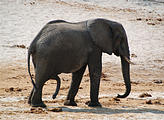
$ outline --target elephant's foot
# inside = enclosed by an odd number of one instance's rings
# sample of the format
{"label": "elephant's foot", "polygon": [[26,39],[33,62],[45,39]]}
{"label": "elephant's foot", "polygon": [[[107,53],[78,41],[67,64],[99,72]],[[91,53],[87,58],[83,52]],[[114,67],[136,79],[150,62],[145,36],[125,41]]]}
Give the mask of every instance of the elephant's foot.
{"label": "elephant's foot", "polygon": [[33,107],[40,107],[45,108],[46,106],[42,100],[37,100],[39,99],[35,100],[28,100],[28,103]]}
{"label": "elephant's foot", "polygon": [[64,105],[69,106],[77,106],[76,102],[74,101],[69,100],[65,100]]}
{"label": "elephant's foot", "polygon": [[57,95],[55,94],[53,94],[52,98],[55,99]]}
{"label": "elephant's foot", "polygon": [[90,107],[102,107],[102,106],[99,102],[95,102],[87,101],[88,102],[84,103]]}
{"label": "elephant's foot", "polygon": [[34,107],[39,107],[46,108],[46,104],[45,106],[44,102],[40,102],[42,103],[37,103],[35,104],[31,103],[31,106]]}

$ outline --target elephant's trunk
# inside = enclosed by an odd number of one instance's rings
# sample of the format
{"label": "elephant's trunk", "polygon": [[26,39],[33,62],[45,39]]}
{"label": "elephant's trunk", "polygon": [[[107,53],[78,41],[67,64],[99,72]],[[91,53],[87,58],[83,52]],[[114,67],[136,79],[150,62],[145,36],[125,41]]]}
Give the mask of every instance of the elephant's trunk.
{"label": "elephant's trunk", "polygon": [[[126,88],[126,92],[122,95],[117,94],[119,95],[116,97],[120,98],[124,98],[126,97],[130,94],[131,88],[130,75],[129,71],[130,69],[130,66],[128,62],[127,61],[124,56],[121,56],[121,58],[122,72],[123,76]],[[129,57],[128,58],[129,60]]]}

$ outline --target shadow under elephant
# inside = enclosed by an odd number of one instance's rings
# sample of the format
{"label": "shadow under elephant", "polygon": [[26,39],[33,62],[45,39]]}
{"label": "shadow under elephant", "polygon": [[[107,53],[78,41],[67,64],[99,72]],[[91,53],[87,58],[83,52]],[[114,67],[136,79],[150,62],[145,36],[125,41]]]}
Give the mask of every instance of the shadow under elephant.
{"label": "shadow under elephant", "polygon": [[81,108],[77,107],[73,108],[65,107],[61,107],[63,112],[69,112],[82,113],[86,113],[101,114],[107,114],[107,115],[111,114],[115,114],[128,113],[146,113],[150,112],[148,113],[159,114],[164,114],[164,109],[162,112],[162,110],[147,108],[132,108],[126,109],[128,108],[119,109],[115,109],[104,107],[100,108],[100,107],[88,109],[89,108],[84,109],[86,108]]}

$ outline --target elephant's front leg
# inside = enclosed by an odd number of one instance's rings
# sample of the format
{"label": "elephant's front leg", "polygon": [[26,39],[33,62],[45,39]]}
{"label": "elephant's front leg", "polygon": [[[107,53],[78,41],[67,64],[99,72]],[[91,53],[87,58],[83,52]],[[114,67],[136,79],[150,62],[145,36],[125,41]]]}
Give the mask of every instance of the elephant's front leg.
{"label": "elephant's front leg", "polygon": [[67,97],[64,103],[64,105],[73,106],[77,106],[76,101],[75,103],[74,99],[78,91],[82,78],[86,68],[86,65],[84,66],[79,70],[76,72],[72,73],[72,79],[71,86],[68,93]]}
{"label": "elephant's front leg", "polygon": [[99,92],[100,81],[102,69],[102,52],[98,50],[97,50],[90,56],[89,61],[89,65],[88,63],[90,78],[90,101],[88,102],[88,106],[94,107],[99,106],[101,107],[101,103],[100,105],[98,98]]}

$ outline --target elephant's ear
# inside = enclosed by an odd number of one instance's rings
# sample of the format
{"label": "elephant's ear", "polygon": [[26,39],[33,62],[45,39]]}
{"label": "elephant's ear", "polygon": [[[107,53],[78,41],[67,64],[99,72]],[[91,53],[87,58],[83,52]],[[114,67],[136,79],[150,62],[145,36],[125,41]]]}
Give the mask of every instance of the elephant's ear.
{"label": "elephant's ear", "polygon": [[89,20],[87,23],[87,27],[90,34],[95,45],[101,49],[102,51],[111,55],[113,51],[113,35],[112,30],[109,24],[107,23],[102,19],[97,19],[95,20]]}

